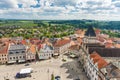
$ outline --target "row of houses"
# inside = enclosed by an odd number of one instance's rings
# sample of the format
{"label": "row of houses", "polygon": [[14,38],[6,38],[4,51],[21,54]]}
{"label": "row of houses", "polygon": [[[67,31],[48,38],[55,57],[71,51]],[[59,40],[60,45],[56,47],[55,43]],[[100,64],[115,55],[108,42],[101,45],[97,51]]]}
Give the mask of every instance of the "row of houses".
{"label": "row of houses", "polygon": [[120,80],[120,71],[118,67],[116,66],[111,62],[106,61],[104,58],[105,57],[100,56],[98,52],[94,51],[91,53],[89,53],[89,51],[88,47],[87,47],[84,45],[82,45],[80,49],[80,53],[79,58],[80,63],[83,67],[83,72],[84,70],[86,74],[89,79],[90,80]]}
{"label": "row of houses", "polygon": [[[85,35],[84,39],[83,37],[83,42],[81,46],[80,47],[79,61],[80,63],[83,67],[83,72],[84,70],[86,74],[89,79],[90,80],[120,80],[120,71],[118,67],[114,64],[113,59],[115,59],[117,63],[118,62],[119,62],[120,53],[118,52],[120,52],[120,48],[106,48],[106,45],[105,44],[101,44],[97,38],[97,37],[91,25],[86,32]],[[110,58],[111,60],[110,62],[106,59]]]}
{"label": "row of houses", "polygon": [[60,56],[58,55],[63,54],[69,51],[69,47],[71,46],[70,44],[71,40],[69,39],[59,39],[52,43],[49,43],[51,42],[47,40],[41,41],[39,39],[25,40],[18,40],[18,38],[16,39],[19,41],[14,40],[2,41],[0,45],[0,63],[4,64],[5,63],[17,63],[29,61],[32,61],[44,59],[48,59],[54,56]]}

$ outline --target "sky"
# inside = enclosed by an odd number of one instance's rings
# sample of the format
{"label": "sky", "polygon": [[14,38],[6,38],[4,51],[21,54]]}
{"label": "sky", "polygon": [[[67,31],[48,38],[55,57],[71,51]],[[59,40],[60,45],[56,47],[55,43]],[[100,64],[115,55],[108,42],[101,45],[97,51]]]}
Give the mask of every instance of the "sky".
{"label": "sky", "polygon": [[86,19],[103,20],[120,20],[120,0],[0,0],[0,18],[11,19],[30,19],[47,20],[75,20]]}

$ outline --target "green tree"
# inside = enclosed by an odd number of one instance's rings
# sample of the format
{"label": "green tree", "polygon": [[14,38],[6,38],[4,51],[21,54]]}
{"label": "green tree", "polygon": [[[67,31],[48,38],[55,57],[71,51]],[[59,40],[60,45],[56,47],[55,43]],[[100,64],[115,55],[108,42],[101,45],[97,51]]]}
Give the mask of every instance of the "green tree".
{"label": "green tree", "polygon": [[51,74],[51,80],[54,80],[54,74]]}

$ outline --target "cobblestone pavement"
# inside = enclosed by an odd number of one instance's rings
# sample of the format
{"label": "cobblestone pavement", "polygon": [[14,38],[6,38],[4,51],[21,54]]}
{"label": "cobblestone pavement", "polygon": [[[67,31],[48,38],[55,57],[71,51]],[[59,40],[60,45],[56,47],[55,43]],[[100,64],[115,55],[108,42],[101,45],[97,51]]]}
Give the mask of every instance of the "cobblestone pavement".
{"label": "cobblestone pavement", "polygon": [[23,66],[26,64],[21,64],[5,65],[0,65],[0,80],[5,80],[6,77],[10,79],[8,80],[19,80],[14,78],[14,77],[16,74],[16,73],[20,71],[20,69],[29,67],[32,68],[33,68],[33,72],[32,75],[31,73],[32,77],[30,77],[19,79],[20,80],[51,80],[51,74],[54,74],[54,76],[58,76],[57,75],[61,76],[61,80],[73,80],[79,77],[80,79],[81,80],[87,80],[86,76],[85,75],[82,71],[79,65],[78,64],[77,60],[73,60],[73,59],[66,58],[67,61],[66,62],[62,62],[62,57],[57,58],[59,59],[53,59],[53,58],[49,60],[40,61],[35,63],[36,62],[28,63],[31,65],[27,66]]}

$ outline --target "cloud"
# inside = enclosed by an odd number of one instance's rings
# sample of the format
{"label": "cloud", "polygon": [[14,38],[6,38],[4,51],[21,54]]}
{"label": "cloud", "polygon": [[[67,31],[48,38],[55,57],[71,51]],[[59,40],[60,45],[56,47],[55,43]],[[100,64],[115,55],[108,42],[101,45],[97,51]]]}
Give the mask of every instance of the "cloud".
{"label": "cloud", "polygon": [[[26,18],[31,19],[29,18],[38,19],[70,19],[88,19],[90,18],[93,19],[110,19],[108,18],[111,17],[111,14],[113,18],[117,20],[119,16],[117,15],[120,14],[120,0],[0,0],[0,17],[9,18]],[[103,15],[107,17],[102,17]]]}
{"label": "cloud", "polygon": [[17,1],[15,0],[16,1],[10,0],[0,0],[0,9],[10,8],[14,8],[19,7],[17,5]]}

